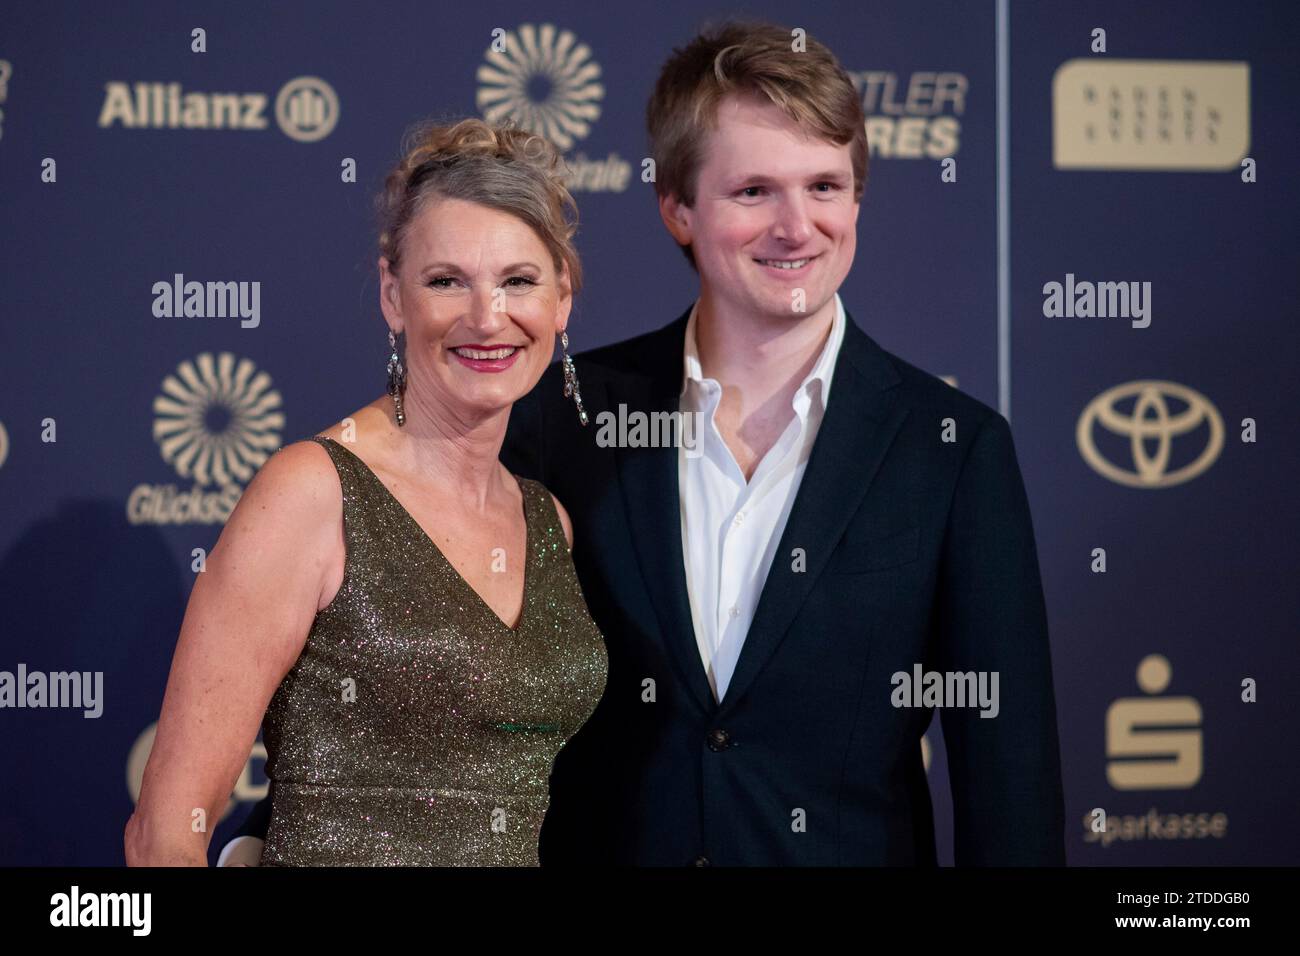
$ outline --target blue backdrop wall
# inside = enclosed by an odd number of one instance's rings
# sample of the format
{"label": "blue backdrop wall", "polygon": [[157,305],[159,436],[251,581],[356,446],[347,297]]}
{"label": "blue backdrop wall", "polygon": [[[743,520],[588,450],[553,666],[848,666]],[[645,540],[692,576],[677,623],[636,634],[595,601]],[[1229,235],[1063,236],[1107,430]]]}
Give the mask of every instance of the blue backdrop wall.
{"label": "blue backdrop wall", "polygon": [[[512,116],[556,137],[572,164],[588,283],[569,330],[579,351],[668,323],[694,299],[695,279],[659,221],[652,186],[642,180],[644,105],[662,60],[707,20],[741,13],[804,29],[830,45],[861,89],[873,153],[854,269],[840,293],[860,324],[882,345],[999,409],[1010,418],[1033,512],[1050,618],[1065,778],[1069,861],[1078,865],[1297,863],[1295,492],[1298,275],[1295,3],[953,2],[600,4],[518,0],[476,3],[77,4],[13,2],[0,11],[0,330],[0,671],[102,673],[101,698],[79,708],[0,708],[0,864],[117,864],[200,548],[206,550],[264,454],[325,427],[381,393],[387,345],[378,307],[371,200],[409,123],[424,116]],[[204,318],[169,313],[163,288],[190,281],[244,283],[244,312]],[[926,739],[942,859],[951,862],[950,801],[937,719]],[[266,786],[259,743],[213,839],[217,848]],[[547,122],[577,101],[595,115],[578,129]],[[1090,826],[1096,808],[1109,815],[1104,834]],[[1090,314],[1088,283],[1104,285]]]}

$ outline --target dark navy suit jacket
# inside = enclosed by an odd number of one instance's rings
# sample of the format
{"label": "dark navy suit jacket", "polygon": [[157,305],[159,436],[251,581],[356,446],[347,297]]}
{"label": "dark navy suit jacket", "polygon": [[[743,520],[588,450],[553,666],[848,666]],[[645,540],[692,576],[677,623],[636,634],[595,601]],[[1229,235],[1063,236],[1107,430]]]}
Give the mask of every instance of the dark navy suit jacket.
{"label": "dark navy suit jacket", "polygon": [[[1063,865],[1063,802],[1047,623],[1030,514],[1008,424],[1001,414],[887,352],[848,319],[824,419],[727,693],[715,702],[697,647],[685,582],[675,447],[599,447],[599,413],[670,412],[678,409],[687,312],[660,330],[575,357],[589,427],[581,426],[556,364],[513,410],[502,459],[515,473],[543,481],[573,517],[575,565],[593,617],[606,637],[609,677],[597,710],[556,758],[540,848],[542,865],[936,865],[933,812],[919,743],[934,711],[892,705],[896,671],[998,672],[999,714],[985,719],[977,708],[940,708],[953,799],[956,865]],[[264,833],[265,819],[246,824],[244,833]]]}

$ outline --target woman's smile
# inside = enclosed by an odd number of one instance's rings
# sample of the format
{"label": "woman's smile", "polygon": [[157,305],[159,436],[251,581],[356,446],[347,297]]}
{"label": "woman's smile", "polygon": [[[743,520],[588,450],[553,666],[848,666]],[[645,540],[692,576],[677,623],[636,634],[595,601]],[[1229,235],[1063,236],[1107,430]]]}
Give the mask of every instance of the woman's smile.
{"label": "woman's smile", "polygon": [[505,371],[514,364],[525,347],[509,345],[480,345],[477,344],[453,347],[448,349],[459,363],[477,372],[494,373]]}

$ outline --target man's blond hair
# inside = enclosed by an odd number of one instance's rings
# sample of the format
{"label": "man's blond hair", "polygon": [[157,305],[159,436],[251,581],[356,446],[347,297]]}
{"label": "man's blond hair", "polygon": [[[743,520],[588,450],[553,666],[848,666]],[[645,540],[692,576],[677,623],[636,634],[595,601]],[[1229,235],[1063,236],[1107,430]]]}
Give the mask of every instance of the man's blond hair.
{"label": "man's blond hair", "polygon": [[[729,21],[715,28],[707,28],[684,47],[675,50],[662,69],[647,107],[646,119],[655,171],[655,189],[660,196],[677,196],[688,208],[694,205],[705,136],[716,127],[718,103],[729,94],[752,95],[774,103],[811,136],[839,145],[849,144],[854,178],[854,201],[860,201],[867,177],[868,147],[860,97],[847,73],[830,50],[809,35],[804,38],[805,49],[796,51],[794,31],[767,22]],[[696,263],[689,245],[682,248],[693,268]]]}

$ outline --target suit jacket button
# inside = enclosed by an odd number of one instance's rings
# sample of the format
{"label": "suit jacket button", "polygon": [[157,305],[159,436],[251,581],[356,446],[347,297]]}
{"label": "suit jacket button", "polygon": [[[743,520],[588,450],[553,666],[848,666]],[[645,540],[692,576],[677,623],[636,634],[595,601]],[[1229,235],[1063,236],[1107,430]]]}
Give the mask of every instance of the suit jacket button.
{"label": "suit jacket button", "polygon": [[708,736],[707,741],[709,748],[716,752],[720,752],[726,749],[730,746],[730,735],[724,730],[719,728],[711,731]]}
{"label": "suit jacket button", "polygon": [[701,855],[695,859],[693,865],[699,867],[709,866],[710,862],[706,856]]}

